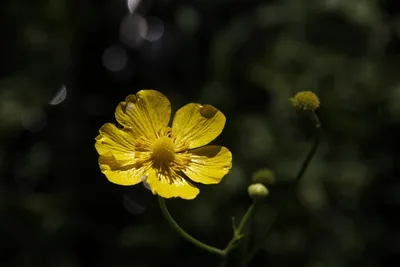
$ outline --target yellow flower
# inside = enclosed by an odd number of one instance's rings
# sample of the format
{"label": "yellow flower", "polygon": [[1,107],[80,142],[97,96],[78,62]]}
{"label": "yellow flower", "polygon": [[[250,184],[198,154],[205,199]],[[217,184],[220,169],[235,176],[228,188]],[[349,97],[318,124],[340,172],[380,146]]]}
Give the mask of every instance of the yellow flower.
{"label": "yellow flower", "polygon": [[317,95],[314,93],[310,91],[301,91],[303,92],[298,92],[294,97],[290,99],[294,108],[298,111],[303,112],[314,112],[320,105],[320,101]]}
{"label": "yellow flower", "polygon": [[150,188],[152,192],[165,198],[178,197],[185,199],[194,199],[200,191],[187,177],[196,182],[206,184],[218,184],[232,167],[232,156],[230,151],[223,146],[206,145],[217,137],[223,130],[226,119],[223,113],[212,106],[193,103],[185,105],[176,112],[172,124],[172,128],[168,127],[171,113],[171,107],[168,99],[160,92],[153,90],[141,90],[135,95],[129,95],[126,100],[118,105],[115,113],[116,119],[122,127],[118,128],[115,124],[107,123],[100,128],[100,133],[96,138],[95,146],[99,155],[99,165],[102,172],[113,183],[126,186],[133,185],[143,182]]}

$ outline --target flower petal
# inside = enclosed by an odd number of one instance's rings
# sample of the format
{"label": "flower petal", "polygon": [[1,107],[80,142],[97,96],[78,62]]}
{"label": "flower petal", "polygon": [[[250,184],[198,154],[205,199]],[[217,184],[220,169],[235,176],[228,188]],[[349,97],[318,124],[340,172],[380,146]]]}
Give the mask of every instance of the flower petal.
{"label": "flower petal", "polygon": [[199,189],[193,185],[188,181],[174,171],[170,169],[169,175],[166,174],[154,169],[150,169],[146,172],[147,178],[146,182],[150,188],[153,193],[165,198],[179,197],[185,199],[194,199],[199,193]]}
{"label": "flower petal", "polygon": [[206,184],[216,184],[220,182],[224,176],[228,173],[232,166],[232,154],[227,148],[219,146],[207,146],[200,148],[189,151],[192,153],[191,160],[188,166],[183,171],[189,178],[195,182]]}
{"label": "flower petal", "polygon": [[95,147],[99,155],[108,156],[114,156],[115,159],[119,161],[129,162],[133,163],[135,154],[134,150],[135,146],[134,140],[132,134],[126,130],[118,129],[115,125],[110,123],[106,123],[99,130],[100,134],[96,138]]}
{"label": "flower petal", "polygon": [[122,102],[118,105],[115,113],[116,119],[120,124],[131,129],[136,137],[142,137],[148,140],[152,140],[156,139],[160,131],[166,127],[167,127],[170,119],[171,109],[169,100],[161,93],[155,90],[141,90],[135,95],[130,95],[126,97],[126,101]]}
{"label": "flower petal", "polygon": [[172,136],[176,138],[175,142],[188,145],[188,149],[200,147],[207,144],[216,138],[222,131],[225,125],[226,118],[222,112],[210,105],[203,105],[196,103],[190,103],[179,109],[176,113],[173,121],[172,130]]}
{"label": "flower petal", "polygon": [[111,182],[116,184],[125,186],[134,185],[140,183],[143,174],[147,167],[146,165],[142,165],[139,167],[134,166],[136,165],[122,164],[115,160],[114,156],[105,156],[101,155],[99,158],[99,165],[102,173],[106,175],[107,179]]}

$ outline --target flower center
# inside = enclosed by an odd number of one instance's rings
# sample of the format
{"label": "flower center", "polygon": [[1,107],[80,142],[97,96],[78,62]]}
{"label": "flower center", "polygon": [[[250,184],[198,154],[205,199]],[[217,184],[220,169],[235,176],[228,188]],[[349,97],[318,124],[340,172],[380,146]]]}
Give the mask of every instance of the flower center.
{"label": "flower center", "polygon": [[158,139],[153,142],[151,150],[153,160],[160,164],[168,163],[173,161],[175,158],[174,145],[170,137],[162,137]]}

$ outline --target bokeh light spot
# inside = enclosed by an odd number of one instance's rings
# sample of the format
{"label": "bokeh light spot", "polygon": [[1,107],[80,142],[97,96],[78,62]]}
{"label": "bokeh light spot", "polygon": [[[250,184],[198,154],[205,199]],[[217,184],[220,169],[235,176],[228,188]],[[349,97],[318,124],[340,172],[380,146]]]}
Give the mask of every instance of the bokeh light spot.
{"label": "bokeh light spot", "polygon": [[26,28],[24,32],[25,37],[29,43],[35,46],[39,46],[45,44],[48,39],[48,35],[47,34],[42,28],[35,26],[31,25]]}
{"label": "bokeh light spot", "polygon": [[105,50],[102,56],[102,60],[104,67],[108,70],[112,72],[117,72],[121,71],[126,67],[128,60],[128,56],[125,50],[120,46],[111,46]]}
{"label": "bokeh light spot", "polygon": [[147,25],[147,29],[146,32],[142,31],[140,31],[141,34],[143,38],[151,42],[154,42],[162,38],[165,29],[164,28],[164,24],[159,18],[155,17],[147,17],[146,20]]}
{"label": "bokeh light spot", "polygon": [[43,111],[42,109],[36,108],[38,109],[33,109],[27,110],[22,114],[21,119],[21,123],[22,127],[32,132],[40,132],[45,127],[46,123],[46,115]]}
{"label": "bokeh light spot", "polygon": [[127,0],[127,7],[129,11],[129,12],[133,14],[136,10],[140,2],[140,0]]}
{"label": "bokeh light spot", "polygon": [[144,212],[146,208],[142,205],[137,202],[130,197],[126,195],[124,195],[123,198],[123,205],[125,209],[129,212],[133,214],[139,214]]}
{"label": "bokeh light spot", "polygon": [[196,32],[199,26],[200,22],[200,17],[197,11],[192,7],[188,6],[189,7],[183,7],[179,9],[178,10],[176,14],[176,22],[183,32],[187,33],[192,33]]}
{"label": "bokeh light spot", "polygon": [[142,17],[138,15],[134,14],[128,14],[122,21],[120,25],[120,30],[119,32],[120,36],[120,40],[125,44],[133,48],[137,48],[141,46],[144,40],[145,40],[143,36],[147,36],[148,26],[146,20]]}
{"label": "bokeh light spot", "polygon": [[64,101],[66,98],[67,94],[67,90],[65,85],[62,85],[61,87],[56,93],[50,101],[49,104],[52,105],[57,105]]}

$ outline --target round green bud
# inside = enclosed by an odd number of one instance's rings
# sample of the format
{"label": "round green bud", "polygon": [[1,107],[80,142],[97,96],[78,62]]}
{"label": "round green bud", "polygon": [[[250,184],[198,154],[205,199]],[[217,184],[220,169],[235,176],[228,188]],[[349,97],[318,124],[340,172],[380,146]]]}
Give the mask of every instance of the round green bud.
{"label": "round green bud", "polygon": [[301,91],[303,92],[298,92],[294,97],[290,99],[292,103],[292,105],[297,111],[302,112],[313,112],[317,109],[318,109],[320,105],[320,101],[317,95],[314,93],[310,91]]}
{"label": "round green bud", "polygon": [[276,181],[274,172],[266,168],[265,168],[257,170],[253,173],[252,178],[253,182],[257,183],[261,183],[266,185],[270,185],[275,184]]}
{"label": "round green bud", "polygon": [[248,193],[251,198],[255,200],[260,200],[265,198],[269,195],[269,191],[264,185],[260,183],[255,183],[257,184],[251,184],[248,188]]}

